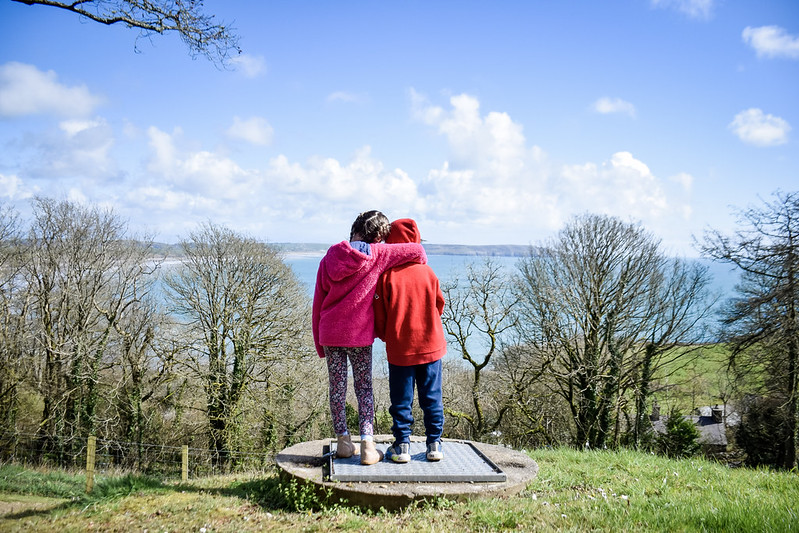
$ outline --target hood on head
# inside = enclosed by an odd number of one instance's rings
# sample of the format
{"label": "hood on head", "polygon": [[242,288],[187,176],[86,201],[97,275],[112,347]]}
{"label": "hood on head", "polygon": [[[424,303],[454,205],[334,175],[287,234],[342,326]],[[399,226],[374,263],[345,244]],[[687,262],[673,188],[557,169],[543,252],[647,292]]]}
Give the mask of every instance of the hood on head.
{"label": "hood on head", "polygon": [[410,243],[421,243],[421,237],[416,222],[412,219],[407,218],[405,219],[399,219],[392,222],[390,232],[385,242],[389,244]]}

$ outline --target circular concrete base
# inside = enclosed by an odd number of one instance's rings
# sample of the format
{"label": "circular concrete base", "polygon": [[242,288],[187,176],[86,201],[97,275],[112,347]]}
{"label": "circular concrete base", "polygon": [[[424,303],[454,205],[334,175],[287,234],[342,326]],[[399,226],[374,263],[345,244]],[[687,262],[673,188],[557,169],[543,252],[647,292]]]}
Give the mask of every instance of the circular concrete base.
{"label": "circular concrete base", "polygon": [[[334,502],[344,498],[349,505],[374,509],[384,508],[388,510],[401,509],[416,501],[433,499],[439,497],[459,501],[481,498],[505,497],[520,493],[538,474],[538,464],[524,453],[499,446],[475,442],[470,442],[506,474],[506,482],[454,482],[450,483],[408,482],[391,483],[363,482],[344,482],[330,481],[323,478],[323,467],[328,461],[323,455],[323,448],[331,442],[327,439],[301,443],[285,449],[275,459],[283,477],[315,485],[319,493],[330,491]],[[391,436],[375,436],[375,442],[392,442]],[[445,442],[466,442],[441,439]]]}

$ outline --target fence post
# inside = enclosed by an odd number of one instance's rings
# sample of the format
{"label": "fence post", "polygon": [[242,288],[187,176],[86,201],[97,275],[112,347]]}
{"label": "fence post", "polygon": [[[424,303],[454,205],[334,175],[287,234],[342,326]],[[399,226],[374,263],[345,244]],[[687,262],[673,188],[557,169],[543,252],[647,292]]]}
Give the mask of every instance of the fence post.
{"label": "fence post", "polygon": [[188,480],[188,445],[182,445],[182,481],[185,482]]}
{"label": "fence post", "polygon": [[94,485],[95,464],[96,442],[96,436],[89,436],[87,444],[86,469],[86,493],[91,493]]}

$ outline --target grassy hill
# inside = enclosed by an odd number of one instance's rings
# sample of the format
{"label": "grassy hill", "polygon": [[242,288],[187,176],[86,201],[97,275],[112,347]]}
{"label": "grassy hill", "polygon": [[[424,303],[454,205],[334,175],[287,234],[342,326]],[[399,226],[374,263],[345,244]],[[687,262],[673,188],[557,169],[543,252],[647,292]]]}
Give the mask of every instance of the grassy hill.
{"label": "grassy hill", "polygon": [[10,465],[0,466],[0,531],[260,531],[509,531],[799,531],[796,503],[799,499],[799,476],[793,473],[728,468],[703,459],[675,460],[629,451],[581,452],[569,449],[530,451],[540,467],[539,475],[521,495],[510,498],[456,503],[439,500],[397,513],[360,511],[339,503],[321,502],[315,495],[295,485],[281,483],[274,473],[204,478],[181,484],[133,476],[100,477],[91,497],[83,493],[84,481],[82,475],[28,470]]}

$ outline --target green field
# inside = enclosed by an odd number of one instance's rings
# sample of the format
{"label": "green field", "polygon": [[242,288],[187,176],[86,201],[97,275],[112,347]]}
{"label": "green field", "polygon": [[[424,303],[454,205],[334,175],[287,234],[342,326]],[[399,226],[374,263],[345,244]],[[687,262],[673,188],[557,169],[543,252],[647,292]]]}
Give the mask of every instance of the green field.
{"label": "green field", "polygon": [[729,357],[729,353],[724,345],[716,344],[691,348],[677,348],[689,352],[685,356],[673,363],[667,365],[655,374],[652,397],[660,403],[662,413],[666,414],[673,407],[684,414],[688,414],[695,408],[725,403],[730,399],[732,390],[727,370]]}
{"label": "green field", "polygon": [[83,494],[83,475],[31,470],[9,465],[0,467],[0,531],[265,531],[544,531],[798,531],[799,476],[795,473],[729,468],[703,459],[675,460],[632,451],[606,451],[584,452],[567,449],[530,451],[539,466],[539,475],[522,494],[509,498],[456,503],[439,500],[394,513],[360,511],[341,503],[323,505],[313,493],[291,484],[281,483],[275,474],[203,478],[180,484],[133,476],[100,477],[91,496]]}

